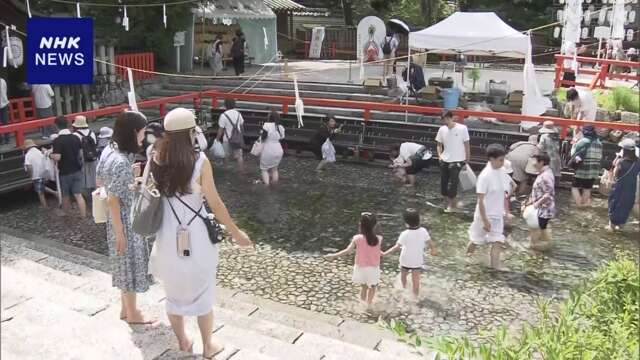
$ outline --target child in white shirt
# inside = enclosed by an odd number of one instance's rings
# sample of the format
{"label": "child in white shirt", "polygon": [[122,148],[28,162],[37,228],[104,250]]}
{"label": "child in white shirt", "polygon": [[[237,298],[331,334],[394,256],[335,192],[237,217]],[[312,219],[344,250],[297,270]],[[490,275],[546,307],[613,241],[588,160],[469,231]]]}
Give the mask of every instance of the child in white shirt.
{"label": "child in white shirt", "polygon": [[403,288],[407,289],[407,277],[410,272],[412,275],[412,288],[414,296],[417,298],[419,294],[420,282],[420,275],[423,269],[424,263],[424,253],[428,247],[432,256],[436,256],[437,252],[434,244],[428,232],[425,228],[420,226],[420,217],[418,211],[412,208],[407,208],[402,216],[408,229],[401,233],[396,244],[392,247],[383,253],[383,257],[400,249],[401,252],[399,260],[401,272],[401,280]]}

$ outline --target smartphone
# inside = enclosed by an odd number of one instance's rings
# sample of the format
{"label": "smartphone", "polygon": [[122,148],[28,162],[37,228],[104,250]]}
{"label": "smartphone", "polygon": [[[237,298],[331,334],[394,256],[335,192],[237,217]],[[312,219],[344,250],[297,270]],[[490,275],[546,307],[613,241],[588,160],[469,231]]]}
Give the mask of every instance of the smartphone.
{"label": "smartphone", "polygon": [[188,229],[184,228],[185,227],[180,227],[177,232],[177,251],[179,257],[188,257],[191,255],[190,242],[190,235]]}

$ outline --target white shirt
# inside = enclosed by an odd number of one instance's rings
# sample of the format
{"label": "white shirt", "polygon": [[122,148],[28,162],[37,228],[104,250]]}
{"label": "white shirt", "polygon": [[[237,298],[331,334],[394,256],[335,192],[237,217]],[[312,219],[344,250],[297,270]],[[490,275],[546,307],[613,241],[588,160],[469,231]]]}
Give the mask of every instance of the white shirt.
{"label": "white shirt", "polygon": [[450,129],[448,126],[444,125],[438,131],[435,140],[443,145],[443,151],[441,155],[441,160],[445,162],[461,162],[466,160],[466,153],[464,143],[470,140],[467,127],[461,124],[455,123],[454,127]]}
{"label": "white shirt", "polygon": [[417,229],[408,229],[402,232],[399,237],[397,242],[401,247],[401,252],[399,261],[401,266],[411,268],[418,268],[423,266],[424,262],[424,254],[427,244],[430,239],[430,236],[428,232],[423,226]]}
{"label": "white shirt", "polygon": [[31,147],[26,153],[24,162],[25,170],[29,166],[32,168],[31,179],[39,179],[43,178],[44,173],[45,169],[45,161],[43,153],[35,147]]}
{"label": "white shirt", "polygon": [[590,90],[580,89],[576,89],[578,93],[579,99],[579,109],[582,113],[581,120],[592,120],[592,121],[596,120],[597,108],[597,104],[593,95]]}
{"label": "white shirt", "polygon": [[198,147],[200,151],[206,151],[208,147],[208,142],[204,134],[202,129],[198,126],[196,126],[196,138]]}
{"label": "white shirt", "polygon": [[97,145],[97,138],[94,132],[89,129],[78,129],[74,132],[74,136],[75,134],[82,142],[82,136],[90,136],[93,140],[96,145]]}
{"label": "white shirt", "polygon": [[[503,217],[505,209],[505,194],[509,189],[505,177],[505,172],[503,168],[495,169],[489,163],[481,172],[477,179],[476,188],[476,193],[485,195],[484,201],[485,209],[487,217]],[[476,207],[476,211],[479,216],[479,210],[477,205]]]}
{"label": "white shirt", "polygon": [[6,107],[9,103],[7,93],[7,84],[5,80],[1,78],[0,79],[0,108],[2,108]]}
{"label": "white shirt", "polygon": [[51,97],[54,97],[54,92],[50,85],[46,84],[37,84],[32,86],[32,92],[36,108],[43,109],[49,108],[52,104]]}
{"label": "white shirt", "polygon": [[405,142],[400,145],[399,152],[399,157],[406,162],[408,160],[417,153],[420,149],[424,147],[423,145],[411,142]]}
{"label": "white shirt", "polygon": [[244,120],[242,116],[236,109],[232,109],[226,111],[220,115],[219,120],[219,128],[223,128],[226,136],[223,136],[223,141],[226,143],[231,136],[233,131],[234,123],[240,130]]}

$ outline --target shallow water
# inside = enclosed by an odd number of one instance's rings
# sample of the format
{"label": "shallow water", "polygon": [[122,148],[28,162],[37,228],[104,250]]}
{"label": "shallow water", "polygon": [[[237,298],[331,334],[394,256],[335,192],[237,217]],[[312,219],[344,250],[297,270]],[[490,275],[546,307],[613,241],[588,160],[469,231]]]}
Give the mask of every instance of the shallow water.
{"label": "shallow water", "polygon": [[[314,264],[311,269],[301,271],[306,278],[312,272],[324,273],[338,269],[340,284],[348,287],[346,296],[332,296],[327,298],[334,306],[318,308],[324,311],[331,307],[362,320],[373,321],[379,316],[403,318],[412,325],[429,333],[443,333],[436,330],[468,332],[504,321],[531,321],[537,296],[562,298],[568,295],[567,291],[603,262],[614,256],[614,248],[638,252],[637,225],[630,225],[627,234],[610,234],[603,229],[607,220],[605,198],[595,198],[593,208],[577,211],[570,203],[569,190],[559,190],[557,201],[558,213],[553,222],[554,247],[549,254],[542,256],[531,254],[526,248],[528,241],[524,221],[516,217],[510,238],[510,248],[503,253],[504,271],[497,272],[488,268],[487,248],[480,247],[471,261],[465,257],[468,227],[472,219],[475,202],[473,193],[462,194],[463,208],[461,213],[447,214],[438,206],[442,201],[439,195],[439,175],[436,171],[423,173],[416,188],[404,187],[392,181],[389,170],[382,167],[353,164],[340,164],[320,174],[314,172],[315,160],[287,156],[281,165],[281,181],[278,187],[267,189],[260,183],[256,166],[252,163],[246,175],[242,176],[227,168],[216,168],[216,183],[225,202],[241,225],[261,247],[286,254],[298,262]],[[427,270],[422,277],[423,292],[415,304],[399,284],[397,254],[383,260],[383,281],[374,311],[365,312],[357,300],[358,289],[350,283],[350,268],[354,262],[352,254],[334,262],[320,260],[320,255],[344,248],[357,230],[360,213],[368,210],[377,214],[385,249],[393,245],[404,226],[401,214],[406,207],[414,207],[420,211],[422,222],[435,240],[440,255],[427,258]],[[335,285],[331,279],[325,278],[316,283],[310,277],[308,293],[323,292]],[[515,214],[519,212],[517,203],[511,205]],[[280,298],[267,293],[267,297]]]}

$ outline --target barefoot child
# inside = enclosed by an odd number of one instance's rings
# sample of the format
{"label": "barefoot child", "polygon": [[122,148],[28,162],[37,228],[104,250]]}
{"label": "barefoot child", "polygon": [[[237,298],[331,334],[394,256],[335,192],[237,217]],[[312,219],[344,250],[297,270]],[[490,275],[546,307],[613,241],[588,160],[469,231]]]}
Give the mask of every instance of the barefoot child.
{"label": "barefoot child", "polygon": [[407,289],[407,277],[410,272],[412,275],[412,287],[414,296],[417,298],[419,294],[420,280],[420,275],[423,269],[424,261],[424,254],[427,247],[428,247],[432,256],[438,255],[434,243],[426,229],[420,226],[420,217],[418,211],[412,208],[407,208],[402,216],[408,229],[401,233],[396,244],[381,255],[385,256],[400,249],[402,250],[399,259],[401,271],[401,280],[403,288]]}
{"label": "barefoot child", "polygon": [[334,259],[352,252],[355,247],[355,263],[353,271],[352,281],[356,284],[361,285],[360,297],[362,301],[366,301],[368,306],[372,305],[373,300],[380,277],[380,261],[382,236],[375,234],[375,228],[377,221],[375,215],[369,212],[365,212],[361,214],[359,231],[361,232],[354,236],[348,247],[341,251],[333,254],[326,255],[325,259]]}

